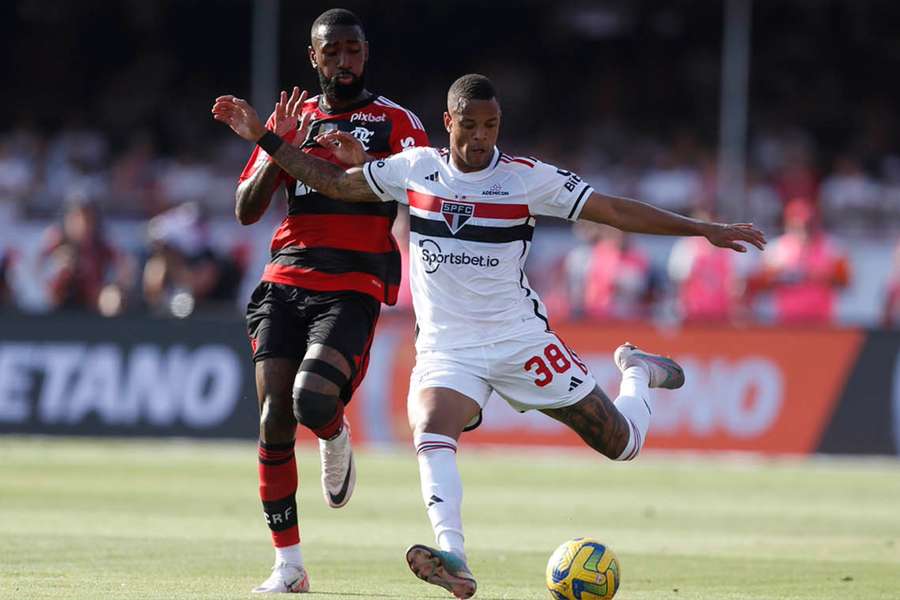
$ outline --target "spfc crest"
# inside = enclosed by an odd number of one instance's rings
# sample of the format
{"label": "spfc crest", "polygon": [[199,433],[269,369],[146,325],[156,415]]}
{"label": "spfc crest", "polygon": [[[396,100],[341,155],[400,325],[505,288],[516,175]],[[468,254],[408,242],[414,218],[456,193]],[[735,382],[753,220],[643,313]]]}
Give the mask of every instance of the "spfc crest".
{"label": "spfc crest", "polygon": [[442,200],[441,212],[450,230],[453,234],[457,233],[463,226],[474,214],[475,204],[455,201]]}

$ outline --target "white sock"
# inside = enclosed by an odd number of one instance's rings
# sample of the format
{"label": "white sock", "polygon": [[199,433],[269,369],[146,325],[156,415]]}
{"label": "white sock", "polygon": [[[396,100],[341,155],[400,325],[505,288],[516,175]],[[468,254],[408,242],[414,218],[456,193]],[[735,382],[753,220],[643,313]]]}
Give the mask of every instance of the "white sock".
{"label": "white sock", "polygon": [[281,547],[275,547],[275,560],[276,564],[282,563],[303,566],[303,561],[300,543],[289,546]]}
{"label": "white sock", "polygon": [[453,438],[439,434],[423,433],[415,436],[415,444],[419,465],[422,496],[434,531],[437,544],[443,550],[453,552],[465,561],[464,540],[461,514],[462,484],[456,461],[457,443]]}
{"label": "white sock", "polygon": [[629,440],[624,450],[615,460],[632,460],[639,454],[644,442],[649,428],[651,411],[649,401],[649,373],[646,369],[639,366],[631,366],[624,371],[619,394],[614,403],[621,414],[625,417],[629,424]]}

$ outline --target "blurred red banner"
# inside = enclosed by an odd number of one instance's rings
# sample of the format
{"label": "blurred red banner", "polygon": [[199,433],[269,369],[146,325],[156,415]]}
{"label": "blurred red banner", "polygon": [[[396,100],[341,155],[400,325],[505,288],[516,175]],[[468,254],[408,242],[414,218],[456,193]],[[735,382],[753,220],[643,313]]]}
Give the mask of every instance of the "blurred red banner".
{"label": "blurred red banner", "polygon": [[[665,331],[642,325],[609,324],[562,324],[555,330],[589,367],[601,387],[613,399],[618,393],[620,374],[611,360],[614,349],[626,340],[648,350],[673,356],[685,367],[687,382],[681,390],[652,390],[653,415],[647,447],[660,449],[745,450],[775,453],[806,453],[814,451],[833,413],[864,338],[864,332],[847,330],[694,327]],[[359,390],[349,411],[357,440],[371,442],[395,442],[410,439],[406,416],[409,375],[414,363],[413,323],[404,319],[389,318],[380,323],[366,384]],[[480,428],[464,435],[463,444],[581,445],[579,438],[562,425],[536,411],[520,414],[509,407],[500,397],[491,396]]]}

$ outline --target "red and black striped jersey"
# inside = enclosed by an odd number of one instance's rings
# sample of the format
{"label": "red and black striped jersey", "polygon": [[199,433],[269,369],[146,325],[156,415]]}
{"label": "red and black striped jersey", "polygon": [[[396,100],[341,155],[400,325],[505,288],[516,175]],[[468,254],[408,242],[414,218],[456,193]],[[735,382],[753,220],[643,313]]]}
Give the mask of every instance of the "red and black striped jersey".
{"label": "red and black striped jersey", "polygon": [[[397,208],[396,203],[352,203],[329,198],[282,172],[279,179],[287,193],[288,213],[272,237],[270,258],[261,280],[317,291],[354,291],[367,294],[386,304],[395,304],[401,278],[400,255],[391,231]],[[381,96],[373,96],[350,109],[339,113],[324,110],[317,95],[304,103],[303,114],[312,113],[312,120],[306,142],[302,146],[306,152],[344,167],[328,150],[315,143],[314,138],[321,133],[335,129],[349,132],[361,142],[368,153],[376,158],[383,158],[411,147],[428,145],[428,137],[420,120],[412,112]],[[251,177],[270,157],[257,146],[239,178],[240,183]]]}

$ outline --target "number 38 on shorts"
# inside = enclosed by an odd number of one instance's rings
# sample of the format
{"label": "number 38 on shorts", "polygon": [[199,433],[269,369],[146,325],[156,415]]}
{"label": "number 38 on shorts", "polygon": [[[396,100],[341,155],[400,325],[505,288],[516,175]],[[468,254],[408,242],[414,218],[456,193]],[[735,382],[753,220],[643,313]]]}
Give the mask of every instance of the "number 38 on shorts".
{"label": "number 38 on shorts", "polygon": [[524,365],[524,370],[532,373],[536,376],[533,382],[539,387],[545,387],[553,381],[554,374],[564,374],[574,365],[586,375],[588,374],[587,368],[575,353],[571,351],[563,344],[550,343],[544,347],[542,355],[535,355],[528,359]]}

